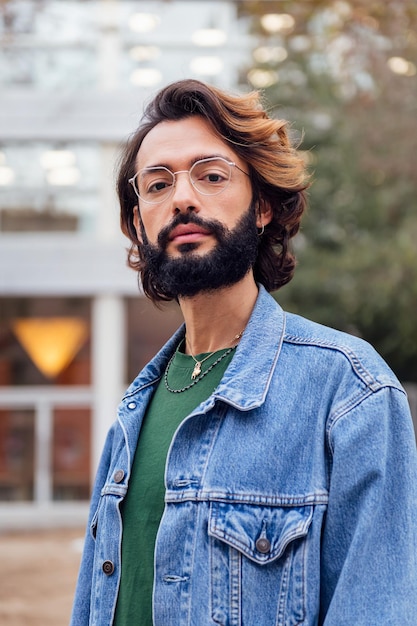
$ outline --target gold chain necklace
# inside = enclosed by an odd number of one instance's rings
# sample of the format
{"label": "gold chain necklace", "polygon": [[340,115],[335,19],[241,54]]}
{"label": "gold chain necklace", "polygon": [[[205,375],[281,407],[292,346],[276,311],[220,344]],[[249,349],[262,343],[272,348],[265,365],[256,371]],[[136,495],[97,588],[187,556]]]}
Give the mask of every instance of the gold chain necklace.
{"label": "gold chain necklace", "polygon": [[[201,374],[201,365],[213,355],[216,351],[211,352],[207,356],[200,360],[196,359],[191,350],[190,346],[188,345],[190,351],[190,355],[193,359],[195,361],[195,365],[193,371],[191,375],[191,379],[194,380]],[[231,341],[232,342],[239,341],[244,331],[242,331],[236,335]],[[185,343],[187,346],[187,339],[185,336]]]}
{"label": "gold chain necklace", "polygon": [[222,360],[232,352],[235,347],[231,347],[218,357],[200,376],[195,378],[191,383],[179,389],[175,389],[171,387],[168,382],[168,371],[175,356],[175,352],[169,362],[165,371],[164,378],[164,383],[167,390],[172,393],[181,393],[191,388],[201,380]]}
{"label": "gold chain necklace", "polygon": [[[193,372],[191,376],[192,382],[181,389],[175,389],[171,387],[168,382],[168,373],[175,355],[183,340],[181,340],[180,344],[168,362],[164,375],[164,383],[167,390],[172,393],[181,393],[191,388],[201,380],[222,360],[232,352],[236,347],[236,345],[231,347],[224,352],[209,366],[207,370],[201,373],[201,364],[213,355],[216,351],[213,352],[199,362],[194,355],[190,354],[196,363]],[[232,341],[237,341],[242,337],[244,330],[234,337]],[[198,373],[194,377],[193,375],[197,368]]]}
{"label": "gold chain necklace", "polygon": [[195,361],[195,365],[193,371],[191,375],[191,379],[194,380],[201,374],[201,365],[212,356],[215,352],[216,351],[214,351],[210,353],[204,358],[200,360],[197,360],[190,350],[190,355],[193,359]]}

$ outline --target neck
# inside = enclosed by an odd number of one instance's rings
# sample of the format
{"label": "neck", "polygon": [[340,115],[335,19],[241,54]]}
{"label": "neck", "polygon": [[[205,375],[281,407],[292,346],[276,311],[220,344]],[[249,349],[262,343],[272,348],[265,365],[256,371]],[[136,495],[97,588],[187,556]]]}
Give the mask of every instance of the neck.
{"label": "neck", "polygon": [[186,352],[194,355],[218,350],[236,345],[239,340],[235,338],[244,330],[251,314],[258,294],[258,289],[251,272],[238,283],[229,287],[206,293],[201,293],[191,298],[180,298],[180,306],[183,314],[186,327]]}

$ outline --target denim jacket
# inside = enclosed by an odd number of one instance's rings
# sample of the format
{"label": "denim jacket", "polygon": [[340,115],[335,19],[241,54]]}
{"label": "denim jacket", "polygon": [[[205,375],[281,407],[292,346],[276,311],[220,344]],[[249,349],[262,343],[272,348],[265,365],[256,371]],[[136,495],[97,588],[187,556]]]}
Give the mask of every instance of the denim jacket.
{"label": "denim jacket", "polygon": [[[232,361],[215,392],[181,423],[172,441],[166,464],[166,504],[155,543],[154,626],[314,626],[415,626],[417,622],[417,456],[411,418],[405,393],[388,366],[366,342],[284,312],[262,286],[253,313]],[[120,504],[126,494],[139,431],[148,402],[185,330],[181,328],[131,384],[119,408],[118,419],[109,433],[97,475],[71,622],[72,626],[109,626],[113,619],[119,586],[122,527]]]}

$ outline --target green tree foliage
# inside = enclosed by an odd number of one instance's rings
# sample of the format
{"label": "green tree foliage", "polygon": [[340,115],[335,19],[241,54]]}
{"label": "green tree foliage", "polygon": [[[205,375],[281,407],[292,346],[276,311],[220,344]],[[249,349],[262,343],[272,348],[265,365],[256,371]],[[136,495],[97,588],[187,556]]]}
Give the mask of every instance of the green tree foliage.
{"label": "green tree foliage", "polygon": [[[373,343],[403,381],[417,381],[417,27],[417,3],[413,0],[353,0],[349,2],[312,1],[284,2],[241,2],[240,10],[252,18],[254,31],[261,35],[262,45],[270,54],[264,52],[262,62],[254,63],[259,74],[249,73],[255,87],[264,85],[266,99],[273,107],[275,115],[289,119],[302,139],[302,146],[311,167],[310,208],[295,244],[299,263],[295,280],[277,295],[277,299],[287,308],[321,322],[361,336]],[[270,13],[291,15],[286,27],[271,33],[262,27],[261,16]]]}

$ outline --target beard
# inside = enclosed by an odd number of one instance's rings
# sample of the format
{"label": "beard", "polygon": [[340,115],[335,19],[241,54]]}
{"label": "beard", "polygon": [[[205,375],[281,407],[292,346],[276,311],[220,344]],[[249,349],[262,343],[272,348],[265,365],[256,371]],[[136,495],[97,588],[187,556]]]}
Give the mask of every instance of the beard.
{"label": "beard", "polygon": [[[236,284],[247,274],[254,265],[258,254],[258,239],[254,201],[233,229],[228,229],[216,220],[204,220],[192,213],[178,214],[171,223],[160,231],[156,245],[149,243],[141,219],[140,221],[143,244],[139,247],[144,264],[142,275],[143,280],[152,285],[156,291],[167,299],[175,299],[194,296],[200,293],[205,293]],[[172,258],[166,253],[170,232],[179,225],[191,223],[202,227],[217,240],[214,249],[200,256],[194,252],[198,249],[199,243],[188,243],[177,246],[182,257]]]}

